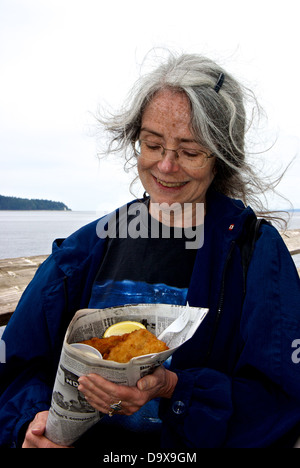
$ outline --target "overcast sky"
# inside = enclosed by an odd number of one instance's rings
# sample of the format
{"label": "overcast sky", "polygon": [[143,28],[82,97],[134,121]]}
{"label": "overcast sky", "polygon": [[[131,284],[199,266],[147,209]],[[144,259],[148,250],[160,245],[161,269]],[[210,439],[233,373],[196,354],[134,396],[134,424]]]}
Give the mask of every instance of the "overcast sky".
{"label": "overcast sky", "polygon": [[215,59],[255,92],[269,118],[265,131],[258,136],[259,142],[265,137],[268,144],[277,134],[278,142],[266,156],[266,170],[281,170],[295,157],[295,161],[278,188],[293,204],[295,208],[300,208],[299,174],[300,108],[299,21],[298,0],[254,0],[244,2],[240,0],[215,1],[189,0],[111,0],[107,2],[100,0],[0,0],[0,194],[32,198],[44,198],[65,202],[72,210],[110,210],[131,199],[128,187],[133,175],[124,174],[123,163],[114,158],[99,162],[97,158],[97,145],[93,130],[95,121],[93,116],[99,105],[116,109],[120,107],[130,87],[138,77],[145,56],[153,47],[165,47],[176,51],[201,53]]}

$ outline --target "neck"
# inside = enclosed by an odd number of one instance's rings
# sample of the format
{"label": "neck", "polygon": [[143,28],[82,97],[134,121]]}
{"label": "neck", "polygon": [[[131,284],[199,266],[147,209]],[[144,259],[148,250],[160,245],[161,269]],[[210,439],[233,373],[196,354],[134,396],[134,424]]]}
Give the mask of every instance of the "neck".
{"label": "neck", "polygon": [[165,202],[160,204],[150,201],[149,208],[150,215],[163,224],[172,227],[178,227],[185,228],[197,226],[204,223],[203,222],[206,210],[206,203],[183,203],[185,204],[175,203],[169,204]]}

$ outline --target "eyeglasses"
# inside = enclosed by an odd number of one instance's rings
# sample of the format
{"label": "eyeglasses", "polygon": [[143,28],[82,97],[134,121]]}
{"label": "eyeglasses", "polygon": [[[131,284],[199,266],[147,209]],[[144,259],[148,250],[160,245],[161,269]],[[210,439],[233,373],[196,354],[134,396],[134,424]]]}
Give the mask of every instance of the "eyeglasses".
{"label": "eyeglasses", "polygon": [[179,163],[181,166],[189,168],[197,168],[199,169],[205,167],[208,159],[214,157],[213,153],[210,155],[205,152],[187,148],[169,149],[165,148],[163,145],[159,144],[146,140],[137,140],[135,143],[134,148],[136,155],[152,161],[160,161],[165,156],[167,151],[171,151],[175,153]]}

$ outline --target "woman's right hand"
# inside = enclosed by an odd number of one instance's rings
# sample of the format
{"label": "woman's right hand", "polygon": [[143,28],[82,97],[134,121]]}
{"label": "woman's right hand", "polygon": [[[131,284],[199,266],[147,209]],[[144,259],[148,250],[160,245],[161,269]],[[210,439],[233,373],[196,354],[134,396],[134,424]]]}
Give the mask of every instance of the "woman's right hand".
{"label": "woman's right hand", "polygon": [[56,444],[52,442],[44,436],[46,425],[47,420],[49,411],[44,411],[36,414],[35,418],[33,420],[29,425],[27,430],[22,448],[69,448],[71,447],[61,446]]}

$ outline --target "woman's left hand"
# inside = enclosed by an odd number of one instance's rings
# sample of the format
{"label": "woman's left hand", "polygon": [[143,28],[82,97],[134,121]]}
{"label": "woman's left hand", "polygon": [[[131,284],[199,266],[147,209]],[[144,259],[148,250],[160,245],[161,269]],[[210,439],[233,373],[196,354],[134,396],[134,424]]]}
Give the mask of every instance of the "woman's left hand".
{"label": "woman's left hand", "polygon": [[107,414],[111,411],[110,405],[121,402],[122,409],[117,414],[131,415],[137,411],[149,401],[157,397],[167,398],[171,398],[177,383],[178,379],[176,374],[160,366],[155,372],[140,379],[135,387],[130,387],[113,383],[96,374],[90,374],[79,378],[79,385],[78,390],[83,393],[89,404],[102,413]]}

